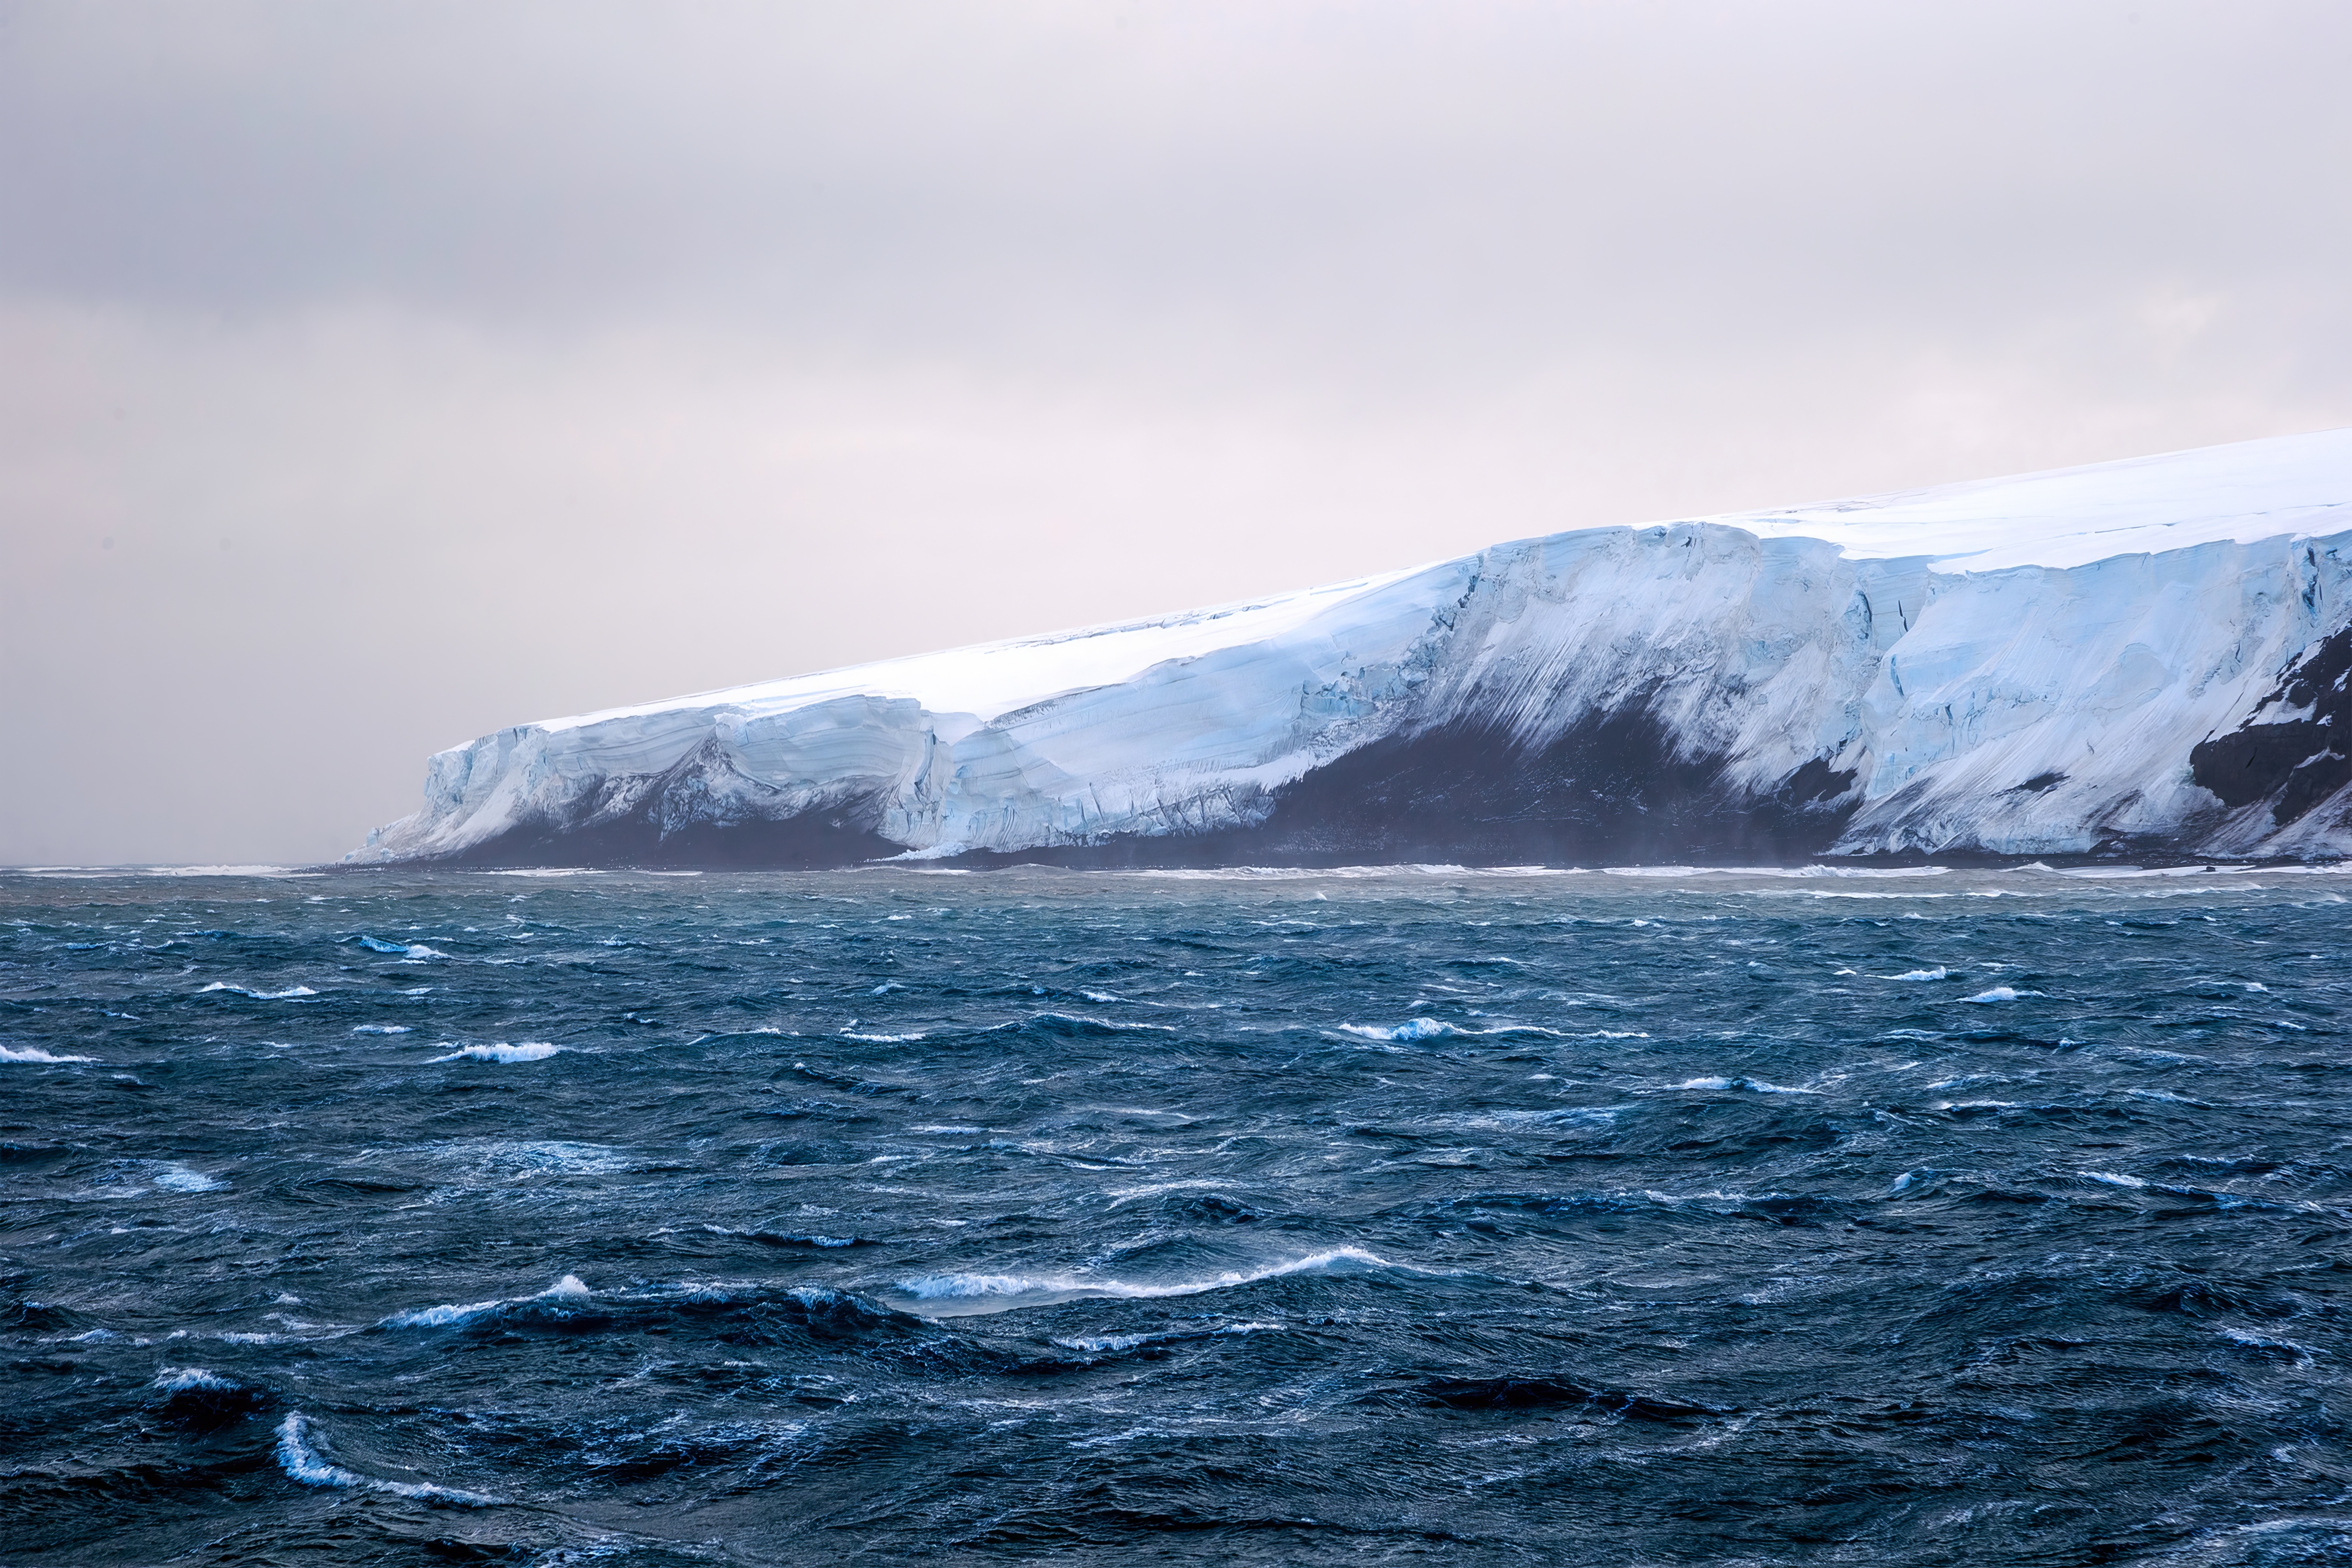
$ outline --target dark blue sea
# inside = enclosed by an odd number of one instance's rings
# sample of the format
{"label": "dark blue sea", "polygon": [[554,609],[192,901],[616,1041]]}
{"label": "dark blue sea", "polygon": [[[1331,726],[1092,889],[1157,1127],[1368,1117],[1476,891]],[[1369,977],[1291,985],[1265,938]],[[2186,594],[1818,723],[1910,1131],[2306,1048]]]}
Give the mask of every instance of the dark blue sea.
{"label": "dark blue sea", "polygon": [[126,875],[0,876],[1,1561],[13,1564],[733,1563],[961,1561],[1696,1564],[2273,1564],[2352,1563],[2352,1052],[2346,876],[2314,871],[2032,868],[1862,874],[1516,872]]}

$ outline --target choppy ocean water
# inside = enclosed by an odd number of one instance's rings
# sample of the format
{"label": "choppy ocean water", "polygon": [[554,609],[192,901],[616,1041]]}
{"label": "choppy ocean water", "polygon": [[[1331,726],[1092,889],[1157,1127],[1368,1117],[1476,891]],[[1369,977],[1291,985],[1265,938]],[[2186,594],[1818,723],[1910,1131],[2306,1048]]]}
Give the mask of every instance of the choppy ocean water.
{"label": "choppy ocean water", "polygon": [[0,1323],[9,1363],[0,1428],[0,1561],[10,1563],[753,1563],[1059,1556],[1100,1562],[2241,1564],[2352,1562],[2352,1080],[2345,877],[2287,871],[2072,874],[2030,869],[1855,876],[1552,873],[94,876],[0,877]]}

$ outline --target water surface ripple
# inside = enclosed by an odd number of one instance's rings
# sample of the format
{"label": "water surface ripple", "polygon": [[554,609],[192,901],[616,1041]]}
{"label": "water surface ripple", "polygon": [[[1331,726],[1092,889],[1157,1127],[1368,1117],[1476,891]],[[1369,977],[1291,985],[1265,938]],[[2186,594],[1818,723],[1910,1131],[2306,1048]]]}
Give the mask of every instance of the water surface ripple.
{"label": "water surface ripple", "polygon": [[1870,876],[1460,872],[688,875],[0,876],[0,1323],[10,1367],[0,1426],[0,1538],[9,1563],[743,1563],[987,1559],[1654,1563],[2289,1563],[2352,1562],[2347,1314],[2352,1243],[2345,877],[2280,870],[2087,876],[2034,868]]}

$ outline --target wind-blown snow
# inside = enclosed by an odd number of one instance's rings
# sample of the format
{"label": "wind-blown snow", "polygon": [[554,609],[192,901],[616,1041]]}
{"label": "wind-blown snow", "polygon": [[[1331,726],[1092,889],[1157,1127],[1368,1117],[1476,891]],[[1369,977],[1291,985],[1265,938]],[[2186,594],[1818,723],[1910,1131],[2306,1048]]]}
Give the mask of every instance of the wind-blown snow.
{"label": "wind-blown snow", "polygon": [[429,858],[478,851],[518,828],[559,836],[637,815],[660,833],[852,813],[880,839],[921,857],[1252,828],[1285,785],[1370,743],[1465,724],[1535,749],[1601,716],[1639,710],[1669,735],[1675,756],[1713,760],[1730,799],[1760,798],[1811,763],[1845,788],[1834,851],[2082,852],[2112,842],[2163,844],[2200,853],[2341,853],[2352,849],[2343,798],[2275,818],[2265,803],[2228,806],[2197,779],[2190,751],[2213,736],[2308,714],[2260,709],[2298,663],[2347,626],[2346,541],[2352,540],[2352,431],[2336,431],[1838,503],[1521,541],[1427,567],[1209,610],[932,654],[515,727],[433,758],[422,812],[375,834],[356,859]]}

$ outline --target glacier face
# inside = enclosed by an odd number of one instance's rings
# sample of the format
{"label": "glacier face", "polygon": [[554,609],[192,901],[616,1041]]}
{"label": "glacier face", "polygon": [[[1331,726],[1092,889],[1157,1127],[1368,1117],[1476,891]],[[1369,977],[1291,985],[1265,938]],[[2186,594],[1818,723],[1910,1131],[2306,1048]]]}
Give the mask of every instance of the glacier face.
{"label": "glacier face", "polygon": [[895,856],[1121,864],[1747,860],[1880,853],[2335,855],[2352,851],[2352,431],[2337,431],[1811,507],[1521,540],[1429,567],[1188,614],[944,652],[507,729],[432,758],[422,810],[373,834],[353,861],[443,859],[478,864],[835,865]]}

